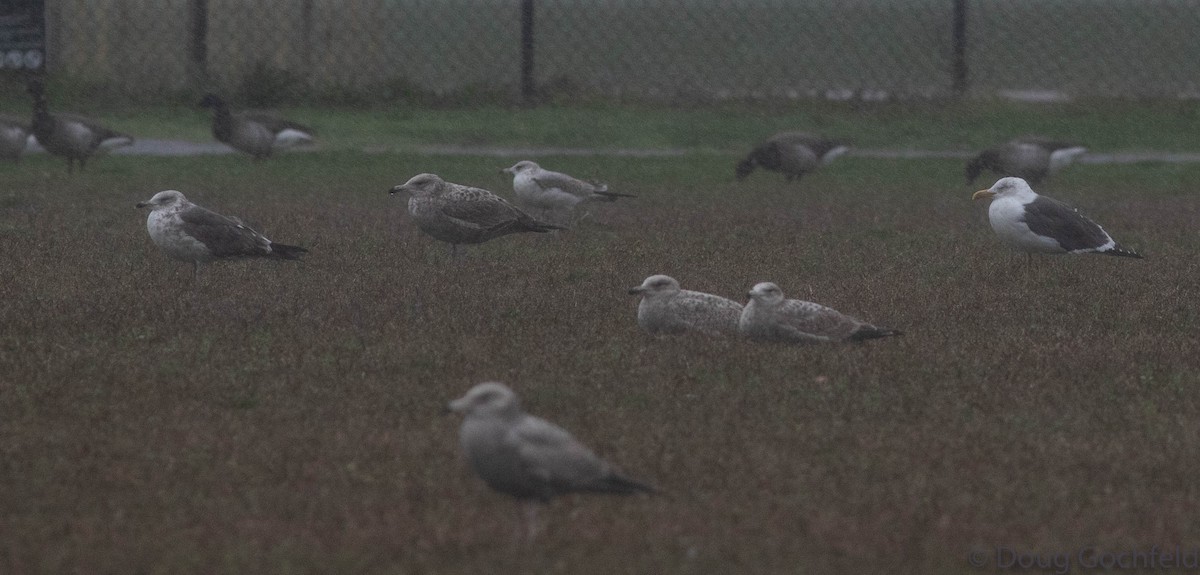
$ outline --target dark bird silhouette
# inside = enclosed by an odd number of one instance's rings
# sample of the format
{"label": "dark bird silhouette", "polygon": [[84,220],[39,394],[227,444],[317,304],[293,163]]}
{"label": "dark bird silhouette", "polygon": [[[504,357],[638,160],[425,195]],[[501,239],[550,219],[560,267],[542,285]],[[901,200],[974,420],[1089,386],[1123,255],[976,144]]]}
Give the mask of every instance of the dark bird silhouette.
{"label": "dark bird silhouette", "polygon": [[850,149],[847,143],[820,137],[808,133],[798,132],[784,132],[773,136],[751,151],[749,155],[736,165],[735,176],[739,181],[745,179],[757,167],[783,173],[787,181],[794,181],[824,165],[828,164]]}
{"label": "dark bird silhouette", "polygon": [[31,80],[27,88],[33,99],[33,111],[31,130],[40,145],[51,154],[63,157],[67,160],[69,174],[74,171],[74,162],[78,162],[80,170],[84,169],[88,158],[100,152],[117,147],[131,145],[134,141],[133,137],[112,130],[93,121],[76,115],[64,114],[53,114],[49,112],[43,83],[39,80]]}
{"label": "dark bird silhouette", "polygon": [[199,106],[212,110],[212,132],[215,139],[252,156],[256,161],[270,157],[275,151],[313,142],[315,133],[310,127],[261,112],[232,112],[224,100],[214,94],[208,93],[199,101]]}
{"label": "dark bird silhouette", "polygon": [[968,185],[974,182],[983,171],[987,170],[1001,177],[1011,176],[1021,178],[1032,184],[1037,184],[1067,165],[1087,151],[1085,147],[1072,143],[1054,140],[1037,136],[1025,136],[985,150],[969,160],[965,169],[965,174]]}

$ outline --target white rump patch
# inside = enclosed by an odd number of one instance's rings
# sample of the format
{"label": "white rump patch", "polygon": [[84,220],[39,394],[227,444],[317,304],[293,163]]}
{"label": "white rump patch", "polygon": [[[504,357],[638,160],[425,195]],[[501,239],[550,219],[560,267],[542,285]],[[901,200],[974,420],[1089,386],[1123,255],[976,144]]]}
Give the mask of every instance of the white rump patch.
{"label": "white rump patch", "polygon": [[115,137],[106,139],[100,142],[99,147],[103,150],[110,150],[118,147],[129,146],[133,144],[133,139],[129,137]]}
{"label": "white rump patch", "polygon": [[848,152],[850,148],[847,146],[836,146],[827,152],[821,159],[823,164],[830,164],[832,161]]}
{"label": "white rump patch", "polygon": [[313,142],[313,136],[303,131],[292,129],[286,129],[276,133],[273,143],[273,147],[280,148],[286,148],[298,145],[308,144]]}
{"label": "white rump patch", "polygon": [[1050,171],[1056,171],[1073,162],[1079,156],[1087,152],[1087,148],[1077,146],[1056,150],[1050,154]]}

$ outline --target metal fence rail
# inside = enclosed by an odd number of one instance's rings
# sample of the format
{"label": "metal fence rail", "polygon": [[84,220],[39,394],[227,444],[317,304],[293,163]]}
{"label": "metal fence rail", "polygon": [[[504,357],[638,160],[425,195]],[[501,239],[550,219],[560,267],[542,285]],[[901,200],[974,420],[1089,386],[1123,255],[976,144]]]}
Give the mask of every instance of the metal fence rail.
{"label": "metal fence rail", "polygon": [[48,71],[57,78],[130,98],[154,102],[214,88],[252,102],[410,99],[471,104],[485,101],[631,99],[704,101],[733,99],[946,97],[954,94],[987,95],[1008,91],[1089,97],[1200,97],[1200,46],[1193,34],[1200,26],[1200,0],[228,0],[61,0],[47,3]]}

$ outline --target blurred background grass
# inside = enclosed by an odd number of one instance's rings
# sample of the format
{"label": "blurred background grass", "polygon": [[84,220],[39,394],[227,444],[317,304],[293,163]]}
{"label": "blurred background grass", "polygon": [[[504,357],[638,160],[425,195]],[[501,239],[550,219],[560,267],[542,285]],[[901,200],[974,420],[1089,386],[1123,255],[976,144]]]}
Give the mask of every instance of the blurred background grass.
{"label": "blurred background grass", "polygon": [[[98,159],[85,173],[67,177],[60,162],[39,154],[0,168],[7,184],[0,196],[0,486],[0,558],[5,572],[329,573],[490,572],[963,572],[968,551],[1004,545],[1035,551],[1187,545],[1195,537],[1198,356],[1196,165],[1187,164],[1086,165],[1067,168],[1042,190],[1080,207],[1147,260],[1086,256],[1037,259],[1033,264],[999,246],[961,179],[961,161],[846,158],[792,186],[764,172],[736,184],[731,147],[777,128],[839,128],[838,119],[813,127],[808,111],[769,116],[634,110],[605,124],[599,111],[550,109],[508,113],[395,111],[396,117],[288,111],[326,130],[322,150],[255,163],[238,156],[167,158],[117,156]],[[423,171],[508,194],[510,184],[497,171],[521,158],[361,152],[351,134],[359,129],[391,151],[417,142],[708,147],[719,151],[663,158],[538,156],[543,166],[601,180],[639,198],[597,207],[582,227],[556,235],[507,237],[471,249],[453,264],[445,247],[416,232],[389,187]],[[543,540],[520,553],[512,550],[513,504],[483,487],[460,458],[456,418],[438,415],[443,404],[485,378],[507,382],[523,395],[528,410],[563,425],[631,476],[662,486],[670,498],[567,498],[553,504]],[[687,287],[739,299],[755,281],[775,281],[792,297],[811,299],[909,334],[873,345],[796,348],[690,338],[656,340],[639,332],[629,288],[653,273],[670,273]],[[303,263],[245,262],[206,266],[194,287],[189,266],[170,261],[150,243],[135,203],[167,187],[181,190],[197,203],[259,225],[272,239],[312,249]],[[1070,114],[1051,107],[1006,116],[1014,127],[1075,118],[1060,135],[1089,134],[1123,148],[1175,149],[1129,118]],[[904,112],[889,125],[870,117],[845,130],[866,145],[990,139],[947,119],[929,128]],[[160,130],[204,138],[204,116],[196,113]],[[1167,112],[1153,120],[1184,143],[1193,137]],[[560,126],[571,121],[582,129],[569,138]],[[916,134],[890,133],[908,121]],[[1131,104],[1127,117],[1151,113]]]}

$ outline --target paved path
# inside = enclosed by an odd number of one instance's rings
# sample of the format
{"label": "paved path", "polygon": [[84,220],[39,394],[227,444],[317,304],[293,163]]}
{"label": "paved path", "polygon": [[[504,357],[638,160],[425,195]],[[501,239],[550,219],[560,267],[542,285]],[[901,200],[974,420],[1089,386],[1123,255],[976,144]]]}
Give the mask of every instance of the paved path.
{"label": "paved path", "polygon": [[[518,157],[568,156],[583,157],[591,156],[643,158],[684,156],[689,154],[740,155],[741,151],[723,151],[708,149],[659,148],[653,149],[591,149],[587,148],[467,146],[461,145],[431,145],[415,148],[410,152],[428,155]],[[139,139],[134,145],[113,150],[116,155],[173,156],[217,155],[235,153],[232,149],[220,143],[153,139]],[[1147,162],[1182,163],[1200,163],[1200,153],[1132,151],[1108,153],[1089,153],[1077,158],[1077,162],[1088,164],[1121,164]],[[847,155],[868,158],[893,159],[967,159],[976,153],[971,151],[920,150],[913,149],[854,149]],[[367,153],[394,153],[401,150],[382,148],[363,149]],[[27,152],[35,153],[44,152],[39,146],[33,145]],[[296,150],[318,151],[320,147],[307,147]]]}

